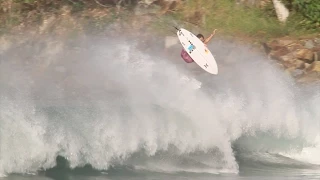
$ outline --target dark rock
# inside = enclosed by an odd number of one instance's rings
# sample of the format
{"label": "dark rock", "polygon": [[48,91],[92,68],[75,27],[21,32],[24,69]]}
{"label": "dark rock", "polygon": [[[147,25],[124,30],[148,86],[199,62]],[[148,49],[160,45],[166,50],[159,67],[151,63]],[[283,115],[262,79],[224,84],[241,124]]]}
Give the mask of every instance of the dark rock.
{"label": "dark rock", "polygon": [[281,57],[286,55],[290,52],[287,47],[279,47],[281,48],[277,48],[277,50],[273,51],[271,51],[269,55],[270,55],[271,58],[278,60],[282,60]]}

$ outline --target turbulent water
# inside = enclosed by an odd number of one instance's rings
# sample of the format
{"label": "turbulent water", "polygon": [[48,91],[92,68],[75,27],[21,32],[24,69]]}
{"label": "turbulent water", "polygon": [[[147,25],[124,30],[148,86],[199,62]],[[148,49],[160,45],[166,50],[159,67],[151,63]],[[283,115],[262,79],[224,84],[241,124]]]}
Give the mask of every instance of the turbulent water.
{"label": "turbulent water", "polygon": [[6,179],[117,179],[209,179],[213,178],[234,179],[245,177],[269,178],[273,177],[320,178],[320,94],[318,85],[302,87],[296,85],[292,79],[263,56],[248,47],[219,39],[213,39],[209,46],[217,60],[220,72],[217,76],[206,73],[195,64],[185,64],[180,57],[181,46],[178,44],[165,51],[162,37],[137,38],[113,37],[96,37],[86,36],[86,38],[60,41],[53,38],[47,38],[16,44],[0,53],[0,174]]}

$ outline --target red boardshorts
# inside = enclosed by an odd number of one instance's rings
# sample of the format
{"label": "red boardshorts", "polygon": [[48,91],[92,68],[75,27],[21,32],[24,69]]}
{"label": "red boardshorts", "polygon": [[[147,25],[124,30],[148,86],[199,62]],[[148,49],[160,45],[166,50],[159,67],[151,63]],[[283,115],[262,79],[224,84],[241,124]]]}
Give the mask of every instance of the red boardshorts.
{"label": "red boardshorts", "polygon": [[183,49],[182,48],[181,55],[182,59],[187,63],[191,63],[194,62],[194,61],[187,52]]}

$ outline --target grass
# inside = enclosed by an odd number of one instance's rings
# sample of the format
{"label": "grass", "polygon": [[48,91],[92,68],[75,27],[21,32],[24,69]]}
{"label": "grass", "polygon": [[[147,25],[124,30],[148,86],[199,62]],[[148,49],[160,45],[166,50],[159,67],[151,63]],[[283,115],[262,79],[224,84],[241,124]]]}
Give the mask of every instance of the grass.
{"label": "grass", "polygon": [[[273,38],[287,36],[298,37],[306,35],[313,36],[319,30],[306,30],[298,24],[302,17],[294,14],[290,16],[286,24],[282,24],[278,21],[271,3],[265,9],[249,8],[236,4],[235,0],[186,0],[176,11],[168,15],[160,17],[160,20],[155,20],[151,26],[160,34],[167,32],[171,34],[176,30],[169,25],[180,25],[191,30],[196,28],[197,30],[201,29],[200,33],[207,34],[211,33],[213,29],[219,29],[218,34],[224,36],[230,36],[233,38],[239,38],[252,39],[255,41],[264,41]],[[11,32],[9,30],[23,22],[27,25],[36,25],[42,22],[43,17],[46,13],[57,14],[63,5],[68,5],[72,7],[72,15],[80,15],[87,9],[103,8],[92,1],[80,1],[85,3],[70,3],[75,1],[64,0],[50,1],[52,3],[48,5],[44,3],[37,7],[34,0],[29,0],[29,5],[27,6],[24,0],[13,0],[11,11],[4,12],[5,6],[9,5],[6,0],[0,0],[0,5],[4,6],[0,11],[0,34]],[[111,8],[108,16],[100,18],[94,18],[90,17],[83,23],[86,27],[94,27],[87,30],[95,29],[98,31],[102,30],[106,24],[114,22],[118,17],[123,22],[126,17],[130,17],[130,13],[125,11],[118,15],[114,12],[116,8]],[[25,7],[32,7],[31,10]],[[46,2],[44,0],[38,2]]]}
{"label": "grass", "polygon": [[293,14],[289,18],[286,24],[279,23],[271,3],[265,9],[253,8],[249,8],[242,5],[238,5],[232,0],[201,0],[197,1],[191,0],[187,0],[183,6],[182,6],[180,11],[177,11],[176,17],[182,20],[186,20],[196,24],[209,33],[214,29],[219,29],[219,34],[236,37],[249,38],[261,40],[266,40],[272,38],[287,36],[297,37],[306,34],[316,33],[316,30],[305,30],[297,24],[299,17]]}

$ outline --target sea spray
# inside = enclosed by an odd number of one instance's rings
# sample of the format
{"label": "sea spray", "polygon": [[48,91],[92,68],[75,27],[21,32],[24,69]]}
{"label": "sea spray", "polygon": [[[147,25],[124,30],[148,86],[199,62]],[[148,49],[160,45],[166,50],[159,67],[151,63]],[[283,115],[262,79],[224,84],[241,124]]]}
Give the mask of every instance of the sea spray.
{"label": "sea spray", "polygon": [[[197,74],[190,71],[188,65],[198,69],[196,64],[184,65],[179,56],[180,46],[175,47],[177,55],[167,55],[158,49],[163,46],[155,41],[149,44],[148,52],[140,47],[140,40],[132,41],[124,37],[110,37],[98,39],[89,36],[85,39],[68,39],[69,44],[65,42],[64,47],[52,53],[49,49],[42,49],[35,43],[34,49],[27,45],[21,46],[17,56],[4,52],[0,75],[7,78],[1,78],[1,135],[0,168],[1,173],[22,173],[50,168],[55,165],[55,158],[59,155],[65,157],[69,162],[71,168],[90,164],[97,169],[106,169],[114,165],[132,166],[138,169],[144,169],[152,171],[179,171],[221,173],[239,173],[239,158],[234,153],[256,151],[281,153],[289,150],[297,144],[302,148],[306,146],[303,142],[310,142],[317,132],[308,130],[319,128],[318,98],[300,98],[303,91],[285,74],[262,55],[256,53],[251,49],[218,39],[209,46],[216,55],[220,70],[217,76],[210,75],[199,68]],[[287,141],[287,146],[281,147],[266,143],[263,133],[272,140]],[[38,58],[40,53],[42,58],[50,55],[50,63],[41,64],[42,61],[30,61]],[[246,147],[251,138],[255,138],[257,143]],[[29,69],[24,65],[26,54],[29,58]],[[17,90],[22,90],[24,96],[20,96]],[[307,97],[315,96],[313,92]]]}

